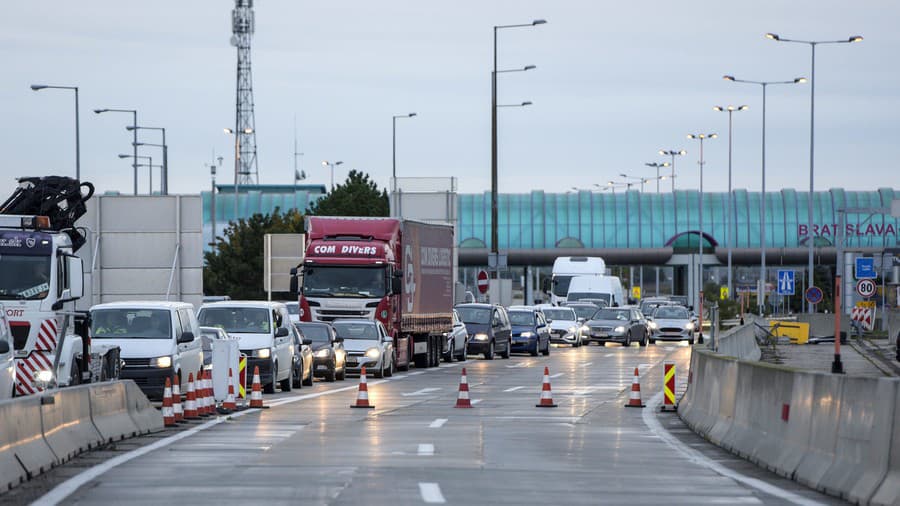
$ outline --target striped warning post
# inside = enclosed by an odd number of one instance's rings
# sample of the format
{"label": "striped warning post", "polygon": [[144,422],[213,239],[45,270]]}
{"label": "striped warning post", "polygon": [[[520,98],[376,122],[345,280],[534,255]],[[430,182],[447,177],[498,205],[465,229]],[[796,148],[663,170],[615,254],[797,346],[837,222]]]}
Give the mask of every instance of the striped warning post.
{"label": "striped warning post", "polygon": [[261,384],[258,366],[254,366],[251,395],[250,396],[250,408],[264,408],[261,388]]}
{"label": "striped warning post", "polygon": [[199,418],[197,407],[196,398],[195,385],[193,373],[189,373],[186,399],[184,409],[184,418],[187,420],[194,420]]}
{"label": "striped warning post", "polygon": [[664,397],[664,401],[660,411],[677,411],[677,405],[675,396],[676,386],[676,365],[672,362],[664,362],[664,382],[663,387]]}

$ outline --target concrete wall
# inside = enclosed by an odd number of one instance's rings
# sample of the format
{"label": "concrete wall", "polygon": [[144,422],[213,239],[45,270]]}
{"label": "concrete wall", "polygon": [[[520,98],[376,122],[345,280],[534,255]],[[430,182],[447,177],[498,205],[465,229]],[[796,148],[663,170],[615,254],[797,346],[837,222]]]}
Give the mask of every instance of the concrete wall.
{"label": "concrete wall", "polygon": [[752,323],[758,319],[753,315],[746,315],[745,320],[745,325],[740,325],[727,330],[720,335],[717,342],[716,351],[720,354],[746,360],[755,361],[760,360],[761,352],[756,339],[757,327]]}

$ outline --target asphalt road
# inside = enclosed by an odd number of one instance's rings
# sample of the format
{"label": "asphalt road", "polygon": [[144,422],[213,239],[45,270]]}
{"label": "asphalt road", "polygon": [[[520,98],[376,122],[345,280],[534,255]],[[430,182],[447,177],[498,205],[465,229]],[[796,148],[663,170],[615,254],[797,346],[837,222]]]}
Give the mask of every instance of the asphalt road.
{"label": "asphalt road", "polygon": [[[613,346],[552,349],[550,357],[517,357],[487,361],[475,359],[402,374],[386,380],[369,379],[369,396],[376,409],[350,409],[356,397],[357,378],[264,397],[271,409],[243,412],[240,416],[162,433],[132,443],[134,450],[85,466],[79,458],[59,470],[63,478],[45,481],[43,504],[183,504],[187,503],[376,505],[465,504],[835,504],[840,502],[768,473],[713,446],[691,433],[675,415],[652,409],[659,402],[664,359],[678,364],[679,390],[683,390],[690,352],[688,347],[665,344],[645,348]],[[544,365],[549,367],[556,408],[537,408]],[[640,367],[644,409],[625,409],[635,367]],[[462,366],[466,366],[473,409],[454,409]],[[17,503],[15,493],[5,498]]]}

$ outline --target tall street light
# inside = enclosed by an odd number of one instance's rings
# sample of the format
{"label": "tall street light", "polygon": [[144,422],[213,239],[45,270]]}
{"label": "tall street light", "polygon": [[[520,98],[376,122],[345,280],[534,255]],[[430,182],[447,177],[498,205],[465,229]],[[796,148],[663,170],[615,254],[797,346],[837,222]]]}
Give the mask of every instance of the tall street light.
{"label": "tall street light", "polygon": [[[660,168],[669,167],[671,163],[665,162],[661,164],[659,163],[653,162],[651,163],[646,163],[643,165],[656,169],[657,192],[658,195],[660,192],[660,181],[667,178],[666,176],[660,176]],[[674,186],[674,173],[672,176],[673,182]]]}
{"label": "tall street light", "polygon": [[498,25],[493,27],[493,67],[491,75],[491,183],[491,254],[496,258],[498,254],[498,175],[497,121],[497,100],[498,96],[497,89],[497,43],[498,31],[504,29],[530,27],[547,23],[542,19],[537,19],[527,24]]}
{"label": "tall street light", "polygon": [[[137,145],[142,146],[157,147],[162,149],[163,157],[163,162],[160,166],[161,170],[161,184],[160,195],[166,195],[163,190],[162,183],[164,181],[163,177],[166,167],[165,158],[166,160],[166,146],[163,144],[161,144],[138,142]],[[152,194],[152,184],[149,193]]]}
{"label": "tall street light", "polygon": [[[858,34],[843,40],[810,41],[787,39],[773,33],[766,33],[767,38],[780,42],[807,44],[811,49],[811,67],[810,82],[811,86],[810,105],[810,165],[809,175],[810,183],[808,203],[808,227],[807,231],[808,253],[808,287],[814,286],[814,239],[812,235],[814,222],[813,213],[814,169],[814,123],[815,85],[815,50],[817,45],[824,44],[840,44],[860,42],[864,39]],[[815,309],[813,304],[808,304],[808,313],[813,313]],[[836,355],[835,364],[839,364],[839,356]]]}
{"label": "tall street light", "polygon": [[133,140],[132,144],[133,148],[133,165],[132,163],[134,174],[134,195],[138,195],[138,184],[137,180],[138,176],[137,160],[138,156],[137,137],[137,110],[133,109],[117,109],[105,108],[103,109],[94,109],[94,114],[101,114],[107,112],[114,112],[131,113],[133,116]]}
{"label": "tall street light", "polygon": [[45,89],[57,89],[74,90],[75,105],[75,134],[76,156],[76,179],[80,181],[80,142],[79,99],[78,86],[63,86],[40,84],[33,84],[29,87],[34,91],[39,91]]}
{"label": "tall street light", "polygon": [[733,112],[747,110],[749,107],[745,105],[737,106],[728,105],[724,107],[720,106],[714,106],[712,110],[728,113],[728,189],[726,231],[727,253],[727,282],[728,296],[730,299],[733,295],[732,277],[732,265],[733,231],[734,227],[733,222],[734,215],[733,204],[732,177],[732,120]]}
{"label": "tall street light", "polygon": [[[234,220],[236,224],[238,221],[238,200],[239,178],[240,150],[240,134],[231,128],[223,128],[225,133],[233,136],[235,140],[234,171]],[[246,128],[240,133],[249,134],[253,133],[253,128]]]}
{"label": "tall street light", "polygon": [[682,149],[680,150],[671,150],[660,150],[658,154],[665,156],[671,156],[671,174],[672,182],[671,187],[673,193],[675,190],[675,156],[681,156],[686,155],[686,151]]}
{"label": "tall street light", "polygon": [[699,278],[699,293],[698,304],[699,308],[698,315],[699,331],[702,339],[703,283],[703,187],[703,168],[705,163],[704,158],[704,139],[713,139],[717,137],[717,133],[699,133],[697,134],[689,134],[687,138],[693,140],[699,140],[699,165],[700,169],[699,202],[699,262],[698,270]]}
{"label": "tall street light", "polygon": [[326,160],[322,162],[322,166],[330,167],[331,177],[331,190],[334,191],[334,170],[335,166],[343,165],[343,161],[330,162]]}
{"label": "tall street light", "polygon": [[758,81],[738,79],[730,75],[725,75],[722,79],[733,82],[761,85],[762,89],[762,132],[761,175],[761,203],[760,205],[761,249],[760,277],[757,301],[759,314],[762,316],[764,312],[765,302],[766,264],[766,147],[766,90],[769,85],[790,84],[798,84],[807,82],[806,77],[798,77],[789,81]]}
{"label": "tall street light", "polygon": [[127,130],[135,130],[139,129],[148,130],[157,130],[162,132],[162,144],[153,144],[145,143],[142,145],[161,147],[163,158],[161,174],[161,195],[168,195],[168,174],[167,151],[165,128],[161,127],[133,126],[135,127],[126,127]]}
{"label": "tall street light", "polygon": [[392,118],[392,147],[392,177],[394,181],[394,185],[396,188],[396,120],[399,118],[411,118],[417,116],[417,113],[413,112],[408,114],[400,115],[394,115]]}
{"label": "tall street light", "polygon": [[642,194],[644,190],[644,185],[648,180],[648,179],[641,177],[631,176],[620,172],[619,176],[627,180],[629,179],[634,180],[640,183],[641,186],[640,191]]}
{"label": "tall street light", "polygon": [[[151,156],[146,156],[138,155],[136,158],[145,159],[149,162],[146,164],[135,164],[139,167],[144,166],[148,167],[149,177],[149,184],[148,195],[152,195],[152,171],[154,167],[161,167],[158,165],[153,165]],[[133,155],[124,154],[120,154],[117,156],[121,159],[129,158],[133,158]]]}

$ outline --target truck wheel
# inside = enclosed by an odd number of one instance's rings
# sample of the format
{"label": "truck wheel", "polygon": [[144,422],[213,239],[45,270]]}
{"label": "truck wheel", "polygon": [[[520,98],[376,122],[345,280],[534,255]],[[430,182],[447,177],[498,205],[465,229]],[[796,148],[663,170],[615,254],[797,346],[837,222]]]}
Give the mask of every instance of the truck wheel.
{"label": "truck wheel", "polygon": [[488,349],[483,355],[486,360],[493,360],[494,358],[494,353],[495,351],[494,346],[494,341],[490,341]]}
{"label": "truck wheel", "polygon": [[429,362],[428,360],[430,355],[426,352],[425,354],[418,355],[414,357],[414,364],[416,368],[424,368],[428,367]]}
{"label": "truck wheel", "polygon": [[500,353],[500,357],[504,359],[510,359],[511,345],[510,341],[507,341],[506,347],[504,352]]}
{"label": "truck wheel", "polygon": [[77,360],[74,360],[74,356],[71,365],[70,371],[69,386],[77,385],[81,383],[81,372],[79,364]]}
{"label": "truck wheel", "polygon": [[273,367],[273,372],[271,381],[265,385],[263,389],[264,393],[271,394],[275,393],[277,373],[278,371],[276,363]]}

